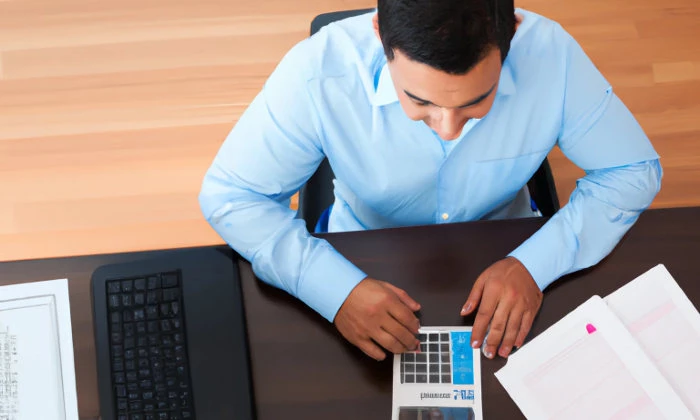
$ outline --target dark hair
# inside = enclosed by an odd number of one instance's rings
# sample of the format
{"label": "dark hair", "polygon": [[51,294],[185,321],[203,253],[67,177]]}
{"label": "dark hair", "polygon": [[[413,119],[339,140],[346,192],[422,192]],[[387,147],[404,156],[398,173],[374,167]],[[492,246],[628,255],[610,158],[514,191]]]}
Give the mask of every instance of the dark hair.
{"label": "dark hair", "polygon": [[487,55],[491,48],[496,47],[500,49],[502,61],[506,59],[515,30],[515,19],[514,0],[378,0],[378,20],[379,32],[387,59],[394,60],[394,50],[399,50],[409,58],[450,74],[465,74]]}

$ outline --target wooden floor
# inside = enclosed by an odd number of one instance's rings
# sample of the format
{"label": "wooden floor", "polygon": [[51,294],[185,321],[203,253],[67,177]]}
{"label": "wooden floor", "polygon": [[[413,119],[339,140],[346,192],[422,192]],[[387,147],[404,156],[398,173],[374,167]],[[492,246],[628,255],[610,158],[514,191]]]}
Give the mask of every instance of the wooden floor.
{"label": "wooden floor", "polygon": [[[218,243],[222,242],[201,217],[197,197],[201,179],[224,137],[286,50],[308,34],[309,22],[318,12],[374,6],[373,0],[0,0],[0,260],[6,260]],[[577,38],[645,128],[663,158],[665,173],[663,188],[653,207],[700,205],[700,87],[700,2],[696,0],[522,0],[515,4],[558,20]],[[566,200],[581,172],[556,151],[550,156],[562,202]]]}

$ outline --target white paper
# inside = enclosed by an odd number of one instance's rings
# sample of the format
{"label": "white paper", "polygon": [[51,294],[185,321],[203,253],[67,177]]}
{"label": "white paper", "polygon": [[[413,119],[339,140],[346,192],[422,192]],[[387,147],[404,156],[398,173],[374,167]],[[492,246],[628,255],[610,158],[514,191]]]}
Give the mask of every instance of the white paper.
{"label": "white paper", "polygon": [[608,305],[641,346],[696,418],[700,419],[700,314],[664,266],[658,265],[605,298]]}
{"label": "white paper", "polygon": [[78,414],[70,312],[67,279],[62,279],[6,286],[0,287],[0,420],[78,420]]}
{"label": "white paper", "polygon": [[688,409],[622,324],[599,296],[594,296],[509,357],[505,366],[495,375],[528,419],[560,419],[564,420],[587,419],[657,419],[680,420],[693,418]]}
{"label": "white paper", "polygon": [[[480,357],[479,349],[471,349],[471,327],[422,327],[418,333],[426,336],[426,347],[419,352],[406,353],[409,359],[402,365],[402,355],[394,355],[392,420],[418,420],[429,419],[452,420],[483,420],[482,409]],[[427,378],[427,384],[417,379],[418,375],[423,375],[423,371],[419,371],[419,366],[423,367]]]}

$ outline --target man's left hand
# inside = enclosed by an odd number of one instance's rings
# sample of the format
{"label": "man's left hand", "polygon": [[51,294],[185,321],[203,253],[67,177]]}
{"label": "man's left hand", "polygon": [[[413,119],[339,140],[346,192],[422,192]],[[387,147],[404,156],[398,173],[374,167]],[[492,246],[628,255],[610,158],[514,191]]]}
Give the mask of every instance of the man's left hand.
{"label": "man's left hand", "polygon": [[463,316],[471,313],[478,306],[478,311],[472,328],[472,347],[477,348],[481,346],[490,323],[484,354],[487,358],[493,358],[498,347],[498,354],[507,358],[513,348],[522,346],[542,303],[543,295],[540,289],[528,271],[522,263],[513,257],[508,257],[493,264],[478,277],[461,312]]}

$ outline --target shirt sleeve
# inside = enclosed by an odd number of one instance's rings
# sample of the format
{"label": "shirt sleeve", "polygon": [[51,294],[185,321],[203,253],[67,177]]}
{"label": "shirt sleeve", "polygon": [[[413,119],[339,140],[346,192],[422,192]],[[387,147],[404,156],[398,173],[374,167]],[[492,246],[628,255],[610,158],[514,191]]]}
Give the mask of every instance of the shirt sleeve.
{"label": "shirt sleeve", "polygon": [[203,180],[199,197],[200,206],[204,216],[211,226],[235,251],[252,263],[253,270],[260,279],[287,292],[302,301],[331,322],[342,304],[352,290],[366,275],[335,250],[327,241],[310,235],[303,220],[296,218],[296,212],[289,208],[289,199],[314,172],[324,156],[320,140],[322,129],[307,87],[309,78],[308,39],[291,48],[272,73],[259,93],[244,112],[221,146]]}
{"label": "shirt sleeve", "polygon": [[639,124],[575,40],[566,34],[568,42],[562,121],[558,144],[565,155],[574,163],[585,171],[586,175],[579,180],[568,202],[538,231],[510,254],[523,263],[542,290],[563,275],[595,265],[611,252],[645,209],[651,204],[661,187],[662,171],[657,154]]}

